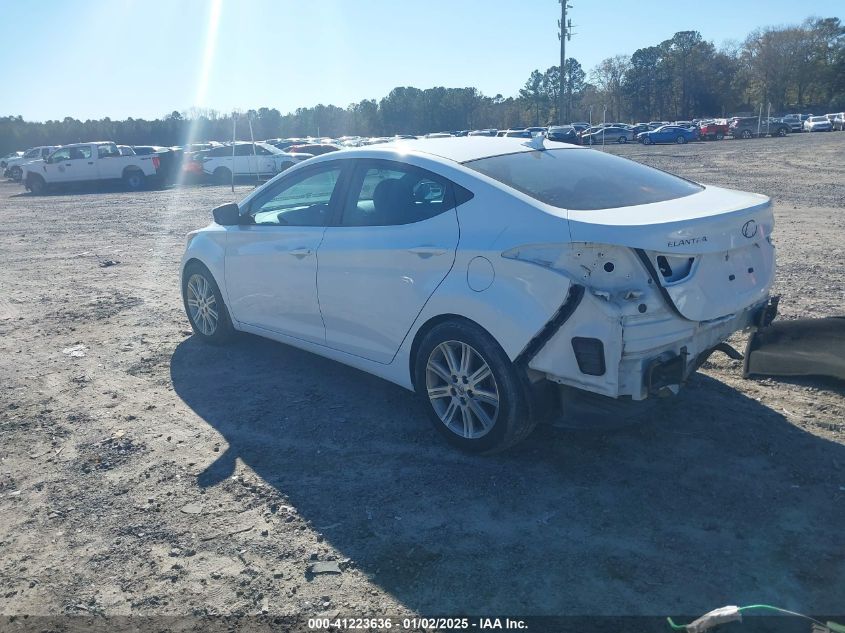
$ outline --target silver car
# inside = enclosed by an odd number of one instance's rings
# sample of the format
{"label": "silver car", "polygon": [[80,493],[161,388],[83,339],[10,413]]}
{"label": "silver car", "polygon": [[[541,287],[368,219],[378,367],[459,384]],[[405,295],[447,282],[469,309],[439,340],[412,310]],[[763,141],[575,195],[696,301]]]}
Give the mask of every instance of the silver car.
{"label": "silver car", "polygon": [[582,144],[589,144],[626,143],[634,140],[634,130],[621,127],[612,126],[595,130],[589,133],[583,134],[581,138]]}

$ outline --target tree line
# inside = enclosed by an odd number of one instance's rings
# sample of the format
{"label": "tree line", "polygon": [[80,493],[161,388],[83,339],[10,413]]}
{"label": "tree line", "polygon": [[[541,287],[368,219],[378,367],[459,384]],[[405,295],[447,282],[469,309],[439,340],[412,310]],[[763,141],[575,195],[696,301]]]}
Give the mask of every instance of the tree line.
{"label": "tree line", "polygon": [[[254,138],[357,135],[378,136],[487,128],[502,129],[580,120],[613,121],[685,120],[705,116],[726,116],[740,112],[757,112],[760,106],[775,113],[794,111],[820,113],[845,110],[845,28],[839,18],[809,18],[799,25],[759,28],[749,34],[743,42],[717,47],[695,31],[683,31],[656,45],[639,49],[632,54],[606,58],[588,73],[574,57],[566,60],[562,74],[559,66],[533,71],[516,96],[485,95],[475,88],[434,88],[397,87],[380,100],[365,100],[342,107],[321,104],[285,114],[276,109],[264,107],[238,115],[238,138],[249,139],[248,120],[252,123]],[[0,117],[0,154],[37,145],[62,144],[93,139],[110,139],[122,144],[182,145],[191,140],[232,139],[233,115],[193,108],[185,112],[176,111],[156,120],[134,119],[115,121],[109,118],[82,121],[69,117],[60,121],[30,122],[19,116]],[[557,112],[560,90],[564,93],[563,112]]]}

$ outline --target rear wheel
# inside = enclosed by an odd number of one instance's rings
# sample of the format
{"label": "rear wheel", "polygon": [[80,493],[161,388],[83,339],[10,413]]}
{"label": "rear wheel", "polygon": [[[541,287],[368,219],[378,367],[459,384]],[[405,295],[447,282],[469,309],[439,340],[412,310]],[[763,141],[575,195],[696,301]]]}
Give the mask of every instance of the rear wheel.
{"label": "rear wheel", "polygon": [[787,134],[787,130],[784,128],[779,128],[777,132],[777,136],[781,137],[785,137]]}
{"label": "rear wheel", "polygon": [[226,342],[232,337],[234,330],[220,291],[213,277],[206,267],[198,263],[194,262],[186,266],[183,276],[182,290],[184,307],[194,332],[201,340],[214,344],[221,344]]}
{"label": "rear wheel", "polygon": [[685,137],[681,135],[679,135],[676,139],[676,143],[679,144],[684,144],[687,142]]}
{"label": "rear wheel", "polygon": [[125,187],[131,191],[136,191],[141,189],[144,184],[144,174],[140,170],[134,169],[124,173],[123,180]]}
{"label": "rear wheel", "polygon": [[526,381],[495,340],[477,325],[463,321],[450,321],[435,326],[421,341],[415,360],[415,383],[417,392],[425,404],[431,421],[448,442],[462,450],[474,453],[493,453],[505,450],[528,436],[537,424],[528,411],[529,394]]}
{"label": "rear wheel", "polygon": [[214,181],[219,184],[227,184],[231,183],[232,179],[232,172],[227,168],[223,167],[219,167],[213,171]]}
{"label": "rear wheel", "polygon": [[651,139],[647,136],[645,136],[642,141],[644,145],[648,145],[652,144],[652,143]]}
{"label": "rear wheel", "polygon": [[628,138],[624,136],[620,136],[617,140],[618,143],[623,144],[627,143]]}
{"label": "rear wheel", "polygon": [[750,139],[752,138],[752,134],[750,130],[744,130],[741,134],[741,138],[746,139]]}

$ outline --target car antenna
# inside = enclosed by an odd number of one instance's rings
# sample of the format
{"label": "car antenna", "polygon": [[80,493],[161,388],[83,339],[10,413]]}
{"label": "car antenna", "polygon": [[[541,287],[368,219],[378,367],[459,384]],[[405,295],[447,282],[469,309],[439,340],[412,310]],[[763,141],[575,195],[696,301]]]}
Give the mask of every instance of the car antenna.
{"label": "car antenna", "polygon": [[531,138],[523,142],[522,145],[537,150],[543,150],[547,149],[544,144],[544,137],[542,133],[538,133]]}

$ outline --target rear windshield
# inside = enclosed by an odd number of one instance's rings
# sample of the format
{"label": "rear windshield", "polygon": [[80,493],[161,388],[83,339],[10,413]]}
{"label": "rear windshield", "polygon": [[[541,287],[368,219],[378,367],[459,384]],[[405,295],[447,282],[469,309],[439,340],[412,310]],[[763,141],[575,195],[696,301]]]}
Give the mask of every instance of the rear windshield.
{"label": "rear windshield", "polygon": [[463,163],[468,167],[549,205],[572,210],[594,210],[653,203],[684,197],[703,190],[701,186],[665,172],[616,156],[595,149],[565,149],[522,152],[479,159]]}

